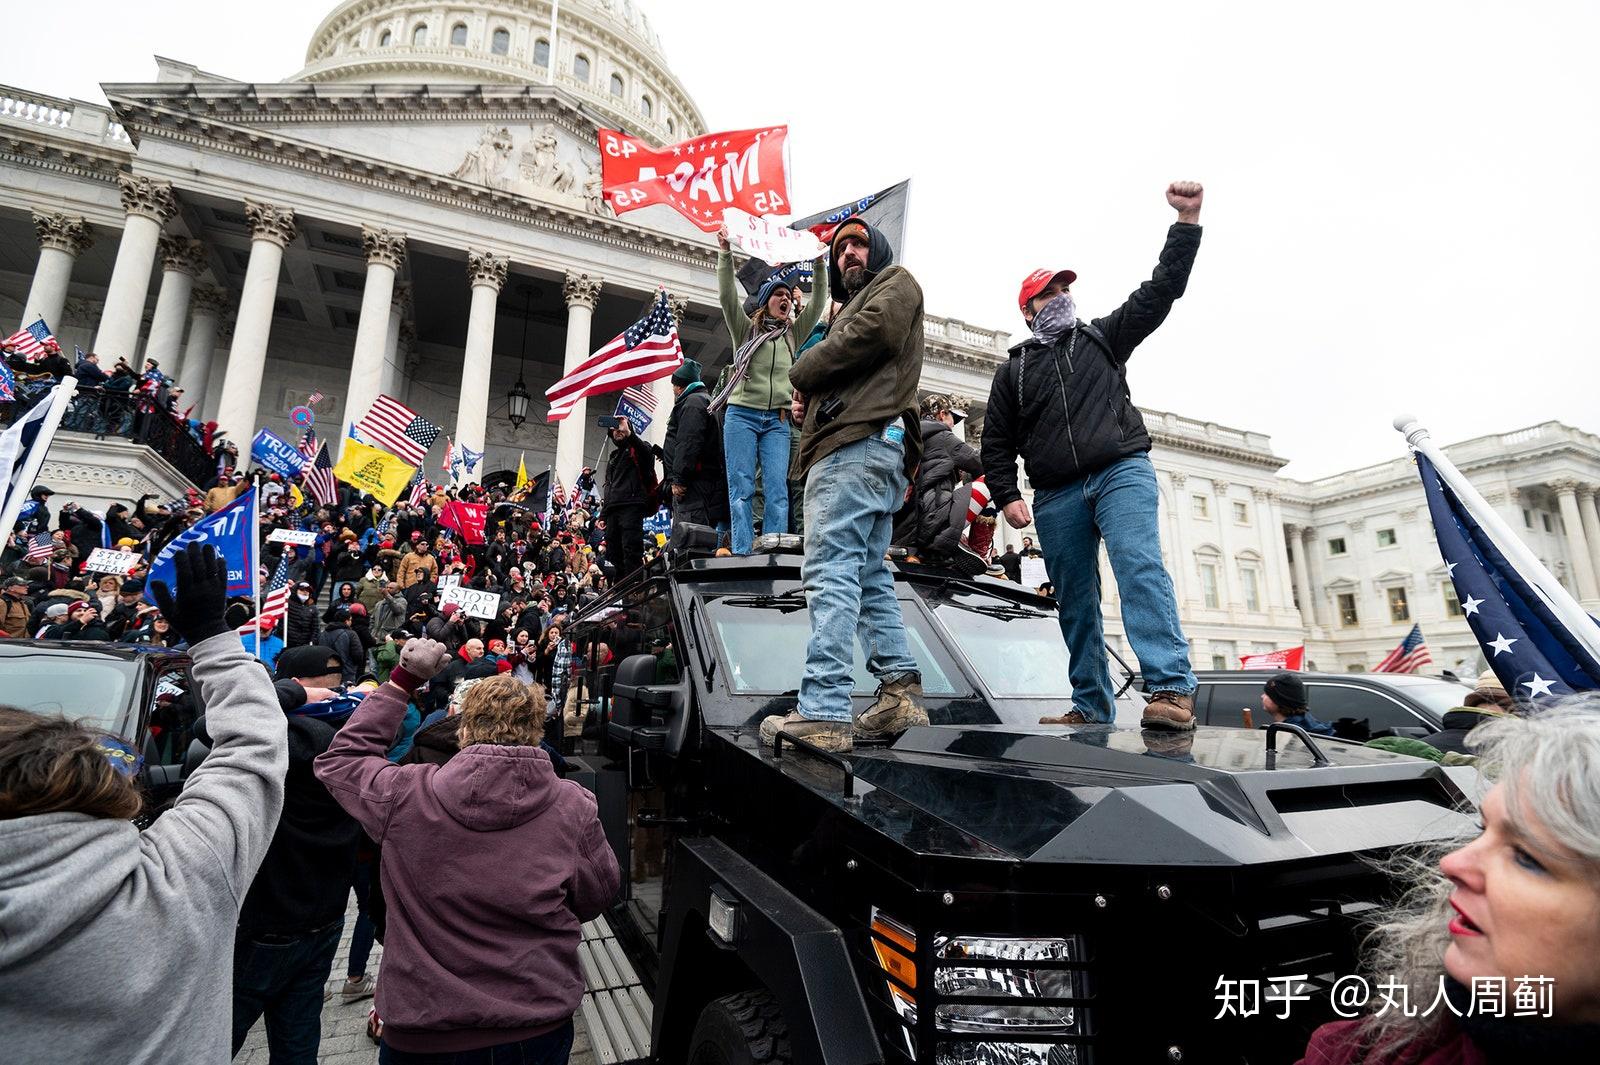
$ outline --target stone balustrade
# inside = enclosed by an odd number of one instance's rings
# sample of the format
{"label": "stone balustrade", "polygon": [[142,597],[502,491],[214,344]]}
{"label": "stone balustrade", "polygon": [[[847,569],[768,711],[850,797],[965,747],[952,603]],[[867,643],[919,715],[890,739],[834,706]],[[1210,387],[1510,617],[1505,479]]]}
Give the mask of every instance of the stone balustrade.
{"label": "stone balustrade", "polygon": [[65,132],[84,134],[116,147],[131,149],[131,141],[121,124],[112,120],[109,108],[80,101],[54,97],[0,84],[0,122],[13,122],[47,127]]}

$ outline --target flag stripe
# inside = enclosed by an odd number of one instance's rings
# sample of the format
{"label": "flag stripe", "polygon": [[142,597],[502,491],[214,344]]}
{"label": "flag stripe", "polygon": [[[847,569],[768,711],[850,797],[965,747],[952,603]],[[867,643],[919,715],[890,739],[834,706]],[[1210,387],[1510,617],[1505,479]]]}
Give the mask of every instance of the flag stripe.
{"label": "flag stripe", "polygon": [[570,395],[580,398],[584,395],[608,390],[594,387],[604,375],[629,366],[651,362],[667,353],[681,354],[681,347],[677,335],[651,339],[633,349],[618,352],[603,361],[586,363],[546,391],[546,398],[555,401]]}
{"label": "flag stripe", "polygon": [[682,362],[682,349],[675,346],[671,354],[659,355],[651,361],[641,364],[635,364],[609,372],[596,379],[590,386],[581,392],[562,398],[552,399],[548,418],[555,420],[568,414],[576,403],[591,396],[614,391],[627,386],[646,384],[670,375]]}

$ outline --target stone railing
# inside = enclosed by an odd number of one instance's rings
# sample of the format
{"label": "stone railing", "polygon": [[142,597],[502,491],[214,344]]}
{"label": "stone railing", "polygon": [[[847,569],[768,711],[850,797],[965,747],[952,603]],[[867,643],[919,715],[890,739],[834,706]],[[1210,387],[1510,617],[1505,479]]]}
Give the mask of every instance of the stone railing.
{"label": "stone railing", "polygon": [[990,330],[970,325],[960,320],[925,315],[924,320],[924,334],[926,338],[945,341],[949,343],[982,349],[989,354],[1003,357],[1010,345],[1010,334],[1004,331]]}
{"label": "stone railing", "polygon": [[109,108],[80,101],[51,97],[10,86],[0,85],[0,120],[45,127],[66,133],[75,133],[98,139],[107,144],[123,148],[131,147],[131,140],[121,125],[113,120]]}
{"label": "stone railing", "polygon": [[1168,412],[1158,411],[1140,407],[1140,411],[1149,430],[1180,437],[1187,437],[1234,449],[1271,454],[1270,435],[1241,430]]}
{"label": "stone railing", "polygon": [[[1497,462],[1514,456],[1517,450],[1536,450],[1564,444],[1590,449],[1600,456],[1600,437],[1553,421],[1501,434],[1487,435],[1448,445],[1443,448],[1452,461],[1462,467],[1481,461]],[[1397,481],[1416,481],[1415,464],[1407,457],[1398,457],[1387,462],[1344,472],[1305,483],[1306,490],[1315,498],[1326,498]],[[1403,450],[1405,445],[1396,436],[1397,448]]]}

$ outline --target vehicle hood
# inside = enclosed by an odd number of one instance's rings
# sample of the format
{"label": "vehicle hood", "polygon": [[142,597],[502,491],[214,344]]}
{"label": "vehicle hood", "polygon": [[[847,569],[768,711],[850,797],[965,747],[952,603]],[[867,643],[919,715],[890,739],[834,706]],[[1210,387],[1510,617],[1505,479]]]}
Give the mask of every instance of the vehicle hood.
{"label": "vehicle hood", "polygon": [[520,825],[539,815],[554,800],[559,780],[547,753],[538,747],[474,744],[463,749],[435,772],[431,789],[450,818],[475,831],[499,831]]}
{"label": "vehicle hood", "polygon": [[[1470,788],[1477,772],[1333,740],[1316,740],[1329,765],[1318,765],[1300,740],[1280,734],[1277,755],[1268,755],[1263,731],[1203,727],[1191,733],[1161,733],[1109,726],[1064,727],[950,726],[912,728],[889,748],[858,748],[849,758],[855,778],[854,795],[846,799],[840,769],[798,750],[773,761],[778,769],[900,845],[931,854],[1045,862],[1183,865],[1237,865],[1339,854],[1413,843],[1463,832],[1471,823]],[[751,753],[770,760],[770,751],[755,748]]]}
{"label": "vehicle hood", "polygon": [[45,951],[84,920],[116,903],[119,893],[139,890],[134,874],[142,856],[143,838],[134,823],[73,813],[56,813],[0,820],[0,972]]}

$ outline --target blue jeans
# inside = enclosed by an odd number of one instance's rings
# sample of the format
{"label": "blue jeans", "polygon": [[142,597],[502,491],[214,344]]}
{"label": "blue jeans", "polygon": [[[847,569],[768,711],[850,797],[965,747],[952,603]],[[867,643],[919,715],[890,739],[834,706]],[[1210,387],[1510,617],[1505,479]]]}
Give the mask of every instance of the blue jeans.
{"label": "blue jeans", "polygon": [[342,931],[343,920],[297,937],[250,937],[242,931],[237,934],[234,949],[233,1002],[232,1009],[233,1051],[236,1055],[256,1021],[264,1015],[271,1065],[316,1065],[320,1045],[323,992],[331,970]]}
{"label": "blue jeans", "polygon": [[1153,466],[1146,455],[1123,459],[1091,475],[1035,495],[1032,511],[1048,573],[1059,604],[1059,622],[1070,657],[1069,670],[1073,707],[1092,721],[1109,722],[1114,719],[1113,693],[1102,623],[1098,552],[1103,537],[1120,596],[1125,629],[1148,691],[1194,692],[1197,683],[1190,667],[1187,641],[1181,629],[1172,581],[1161,559],[1158,519],[1158,490]]}
{"label": "blue jeans", "polygon": [[384,1043],[379,1046],[378,1065],[567,1065],[574,1037],[574,1024],[570,1021],[546,1034],[520,1041],[466,1051],[439,1053],[418,1053],[399,1051]]}
{"label": "blue jeans", "polygon": [[807,719],[850,723],[853,676],[852,637],[860,643],[868,668],[881,682],[894,682],[919,670],[909,651],[900,607],[884,556],[890,542],[894,514],[903,503],[906,487],[903,442],[887,440],[880,434],[844,446],[816,463],[808,473],[804,498],[804,518],[807,531],[803,569],[811,626],[798,710]]}
{"label": "blue jeans", "polygon": [[732,553],[740,555],[750,554],[753,544],[753,517],[751,504],[755,488],[757,459],[760,465],[763,494],[763,533],[787,533],[789,528],[787,482],[790,459],[790,429],[778,410],[759,410],[729,404],[724,415],[724,448],[729,497],[732,537]]}

